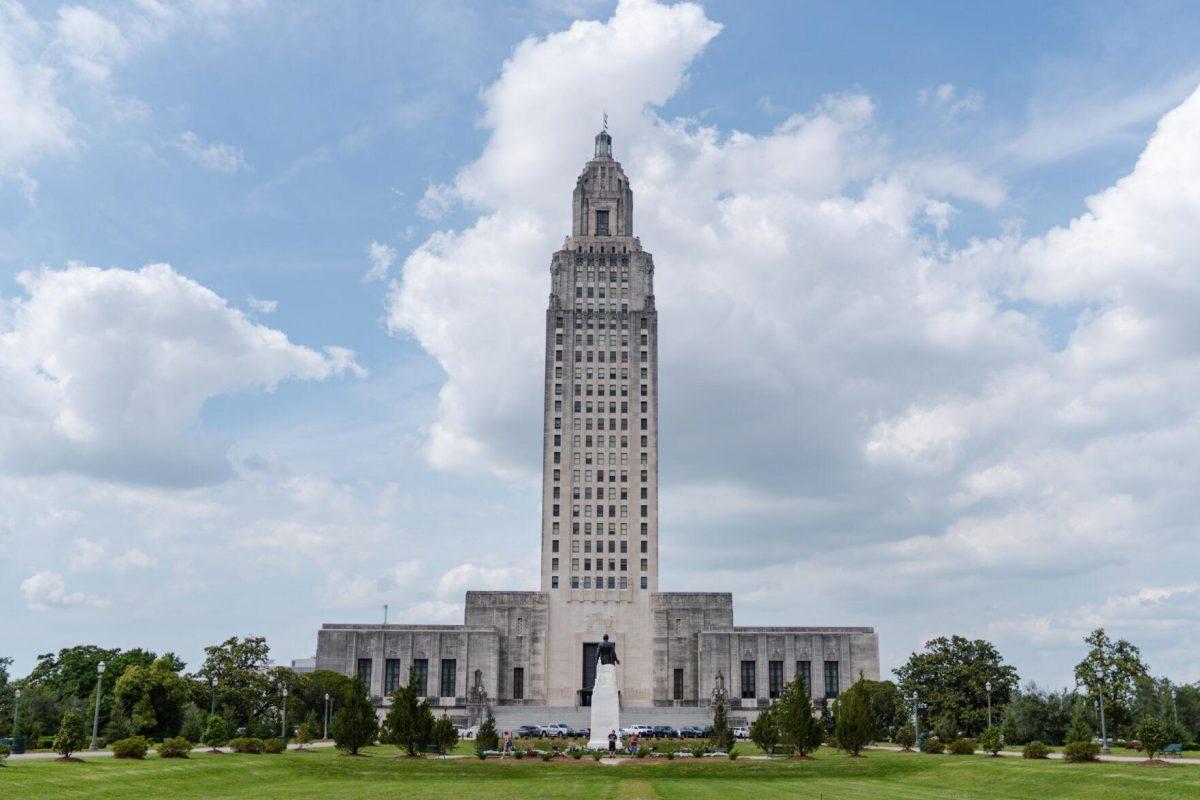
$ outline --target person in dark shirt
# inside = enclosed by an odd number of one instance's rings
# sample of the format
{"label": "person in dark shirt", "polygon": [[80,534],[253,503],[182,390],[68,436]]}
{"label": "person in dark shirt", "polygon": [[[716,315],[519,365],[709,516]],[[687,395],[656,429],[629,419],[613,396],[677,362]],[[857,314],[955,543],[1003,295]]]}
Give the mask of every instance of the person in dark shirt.
{"label": "person in dark shirt", "polygon": [[610,756],[615,756],[616,748],[618,737],[614,729],[608,736],[609,752]]}

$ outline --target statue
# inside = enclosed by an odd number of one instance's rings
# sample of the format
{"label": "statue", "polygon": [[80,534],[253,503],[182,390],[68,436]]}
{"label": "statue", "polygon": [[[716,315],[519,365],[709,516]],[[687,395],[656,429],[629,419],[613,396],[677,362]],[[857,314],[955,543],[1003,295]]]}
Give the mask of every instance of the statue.
{"label": "statue", "polygon": [[724,701],[726,694],[725,681],[722,670],[718,670],[715,680],[715,685],[712,691],[712,700],[714,704]]}
{"label": "statue", "polygon": [[609,641],[609,636],[605,633],[602,638],[604,640],[599,644],[598,653],[599,661],[600,665],[616,664],[620,663],[616,653],[615,644]]}

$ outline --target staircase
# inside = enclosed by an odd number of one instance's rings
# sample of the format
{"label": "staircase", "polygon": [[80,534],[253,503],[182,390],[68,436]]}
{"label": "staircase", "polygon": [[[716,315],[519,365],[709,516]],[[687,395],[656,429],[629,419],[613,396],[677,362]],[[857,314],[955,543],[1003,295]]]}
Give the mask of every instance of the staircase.
{"label": "staircase", "polygon": [[[491,710],[495,717],[498,731],[514,730],[522,725],[542,725],[554,723],[562,723],[574,728],[585,728],[590,726],[590,707],[573,707],[493,706]],[[622,708],[620,714],[621,725],[665,725],[677,728],[684,726],[702,726],[712,723],[712,713],[710,708],[684,707],[652,707],[648,708]],[[743,722],[730,714],[730,724],[735,726]]]}

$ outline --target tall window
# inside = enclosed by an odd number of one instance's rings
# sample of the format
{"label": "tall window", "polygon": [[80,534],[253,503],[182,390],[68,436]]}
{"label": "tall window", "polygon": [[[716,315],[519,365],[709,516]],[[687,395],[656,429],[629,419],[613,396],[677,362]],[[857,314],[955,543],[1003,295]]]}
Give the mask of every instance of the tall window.
{"label": "tall window", "polygon": [[783,680],[783,661],[769,661],[769,698],[776,698],[780,697]]}
{"label": "tall window", "polygon": [[683,700],[684,682],[684,669],[675,667],[673,677],[673,700]]}
{"label": "tall window", "polygon": [[741,663],[741,697],[744,699],[752,699],[756,697],[756,662],[752,660],[743,660]]}
{"label": "tall window", "polygon": [[386,659],[385,664],[385,678],[384,691],[388,696],[400,686],[400,667],[401,663],[399,659]]}
{"label": "tall window", "polygon": [[806,660],[796,661],[796,672],[802,676],[806,690],[811,697],[813,689],[811,677],[811,661]]}
{"label": "tall window", "polygon": [[440,697],[454,697],[456,693],[455,689],[456,685],[456,659],[441,659],[441,666]]}
{"label": "tall window", "polygon": [[370,692],[372,673],[372,659],[368,658],[359,658],[357,661],[357,677]]}
{"label": "tall window", "polygon": [[414,659],[413,666],[416,673],[415,680],[416,678],[417,692],[418,696],[423,697],[428,696],[427,688],[428,684],[428,659]]}
{"label": "tall window", "polygon": [[524,699],[524,671],[523,667],[515,667],[513,670],[513,676],[512,695],[513,699]]}
{"label": "tall window", "polygon": [[839,673],[839,662],[835,661],[825,661],[824,664],[825,699],[835,699],[838,695]]}
{"label": "tall window", "polygon": [[600,236],[605,236],[609,235],[609,210],[598,210],[596,213],[596,228],[595,235]]}

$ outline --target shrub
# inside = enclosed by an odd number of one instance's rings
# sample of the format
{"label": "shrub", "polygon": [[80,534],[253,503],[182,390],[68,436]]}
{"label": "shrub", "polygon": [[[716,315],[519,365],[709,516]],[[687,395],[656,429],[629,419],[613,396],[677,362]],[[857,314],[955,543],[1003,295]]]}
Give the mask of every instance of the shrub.
{"label": "shrub", "polygon": [[603,756],[602,752],[598,751],[592,751],[592,757],[594,761],[599,762]]}
{"label": "shrub", "polygon": [[367,690],[361,681],[356,681],[354,689],[349,693],[348,701],[335,715],[331,731],[337,750],[356,756],[361,748],[374,742],[379,734],[378,721],[374,707],[367,696]]}
{"label": "shrub", "polygon": [[59,730],[53,741],[53,749],[64,758],[69,758],[73,752],[81,750],[88,743],[82,715],[77,709],[68,709],[62,716]]}
{"label": "shrub", "polygon": [[1047,759],[1051,751],[1049,746],[1038,741],[1034,741],[1026,745],[1022,753],[1022,757],[1026,759]]}
{"label": "shrub", "polygon": [[541,760],[544,762],[548,762],[556,755],[552,752],[543,752],[541,755]]}
{"label": "shrub", "polygon": [[691,754],[694,758],[701,759],[706,755],[706,747],[702,744],[698,744],[691,747],[690,750]]}
{"label": "shrub", "polygon": [[1172,732],[1164,722],[1152,716],[1147,715],[1143,717],[1136,730],[1139,748],[1145,752],[1148,759],[1153,759],[1157,753],[1162,752],[1167,745],[1171,742]]}
{"label": "shrub", "polygon": [[2,765],[5,759],[7,759],[11,754],[11,747],[6,744],[0,744],[0,765]]}
{"label": "shrub", "polygon": [[836,700],[834,715],[835,719],[835,737],[838,747],[856,757],[870,741],[876,724],[872,714],[870,699],[867,693],[866,683],[857,682]]}
{"label": "shrub", "polygon": [[156,747],[156,751],[161,758],[188,758],[190,752],[193,748],[193,744],[181,735],[164,741]]}
{"label": "shrub", "polygon": [[965,738],[960,738],[952,741],[948,746],[948,750],[951,755],[973,755],[975,752],[975,744],[972,740]]}
{"label": "shrub", "polygon": [[979,744],[980,748],[994,756],[998,755],[999,751],[1003,748],[1004,742],[1000,727],[992,726],[984,730],[979,739]]}
{"label": "shrub", "polygon": [[636,754],[636,758],[640,759],[645,758],[649,755],[649,748],[639,748]]}
{"label": "shrub", "polygon": [[1071,763],[1080,763],[1094,761],[1098,760],[1098,756],[1100,751],[1100,745],[1091,742],[1077,741],[1067,743],[1063,751],[1064,760]]}
{"label": "shrub", "polygon": [[906,751],[910,751],[915,743],[915,735],[912,729],[905,725],[900,727],[896,734],[895,741]]}
{"label": "shrub", "polygon": [[228,744],[234,753],[253,754],[258,754],[262,753],[264,744],[263,740],[252,737],[238,737],[240,738],[231,739]]}
{"label": "shrub", "polygon": [[582,758],[583,754],[583,750],[573,750],[570,754],[573,759],[578,760]]}
{"label": "shrub", "polygon": [[499,748],[499,736],[497,732],[495,720],[494,716],[489,712],[482,725],[476,737],[477,747],[482,747],[483,750],[489,750],[494,751]]}
{"label": "shrub", "polygon": [[43,735],[35,737],[37,744],[37,749],[48,750],[52,750],[54,746],[55,736]]}
{"label": "shrub", "polygon": [[732,761],[737,760],[739,754],[736,749],[736,747],[732,747],[728,752],[728,758]]}
{"label": "shrub", "polygon": [[524,756],[524,751],[521,749],[514,749],[514,755],[517,760],[522,760]]}
{"label": "shrub", "polygon": [[313,741],[315,737],[315,729],[310,723],[306,721],[299,726],[296,733],[295,740],[297,744],[297,749],[305,749],[305,746]]}
{"label": "shrub", "polygon": [[213,715],[209,717],[202,741],[206,745],[211,749],[215,749],[226,745],[230,739],[229,726],[220,715]]}
{"label": "shrub", "polygon": [[937,736],[931,736],[925,740],[923,747],[923,752],[934,754],[941,754],[945,752],[945,745]]}
{"label": "shrub", "polygon": [[286,748],[286,743],[281,738],[269,738],[262,741],[262,752],[268,754],[279,754],[284,752]]}
{"label": "shrub", "polygon": [[121,759],[144,759],[150,745],[146,737],[140,736],[133,736],[114,742],[111,746],[114,758]]}
{"label": "shrub", "polygon": [[779,728],[771,706],[761,711],[748,730],[750,738],[764,753],[769,753],[779,741]]}

